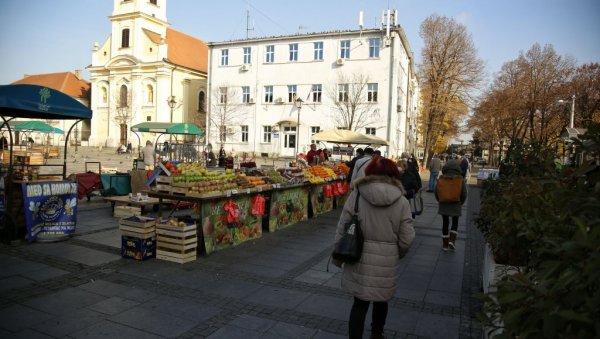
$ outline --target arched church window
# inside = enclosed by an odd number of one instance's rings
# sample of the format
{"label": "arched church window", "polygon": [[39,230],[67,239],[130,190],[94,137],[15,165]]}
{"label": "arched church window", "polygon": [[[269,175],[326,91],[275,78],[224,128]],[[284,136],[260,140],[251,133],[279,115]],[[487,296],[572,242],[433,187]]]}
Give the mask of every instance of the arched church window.
{"label": "arched church window", "polygon": [[206,112],[206,104],[205,93],[204,91],[200,91],[198,98],[198,111],[201,112]]}
{"label": "arched church window", "polygon": [[128,90],[126,86],[124,85],[123,84],[120,88],[120,103],[119,101],[120,107],[128,107]]}
{"label": "arched church window", "polygon": [[153,102],[154,93],[153,92],[153,86],[150,84],[148,84],[147,87],[147,102],[148,104],[152,104]]}
{"label": "arched church window", "polygon": [[122,30],[122,35],[121,48],[128,48],[129,46],[129,40],[130,30],[127,28]]}

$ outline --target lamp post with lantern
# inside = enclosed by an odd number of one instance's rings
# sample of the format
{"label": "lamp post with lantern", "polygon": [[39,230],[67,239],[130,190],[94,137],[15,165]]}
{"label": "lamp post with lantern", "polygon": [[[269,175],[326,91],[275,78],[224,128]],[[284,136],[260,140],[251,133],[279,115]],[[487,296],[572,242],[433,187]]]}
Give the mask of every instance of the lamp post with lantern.
{"label": "lamp post with lantern", "polygon": [[296,144],[295,156],[296,160],[298,156],[300,133],[300,115],[303,102],[302,98],[297,98],[294,103],[294,104],[298,111],[297,124],[296,129],[297,127],[296,136]]}
{"label": "lamp post with lantern", "polygon": [[173,120],[173,114],[174,108],[175,108],[177,103],[176,98],[174,95],[171,95],[167,100],[168,105],[170,108],[170,121],[172,124]]}

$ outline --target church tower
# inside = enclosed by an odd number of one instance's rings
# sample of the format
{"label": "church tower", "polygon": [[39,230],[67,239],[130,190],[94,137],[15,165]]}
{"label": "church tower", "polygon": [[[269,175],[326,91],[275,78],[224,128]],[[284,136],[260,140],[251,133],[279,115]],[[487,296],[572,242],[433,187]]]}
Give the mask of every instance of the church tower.
{"label": "church tower", "polygon": [[[91,146],[109,146],[113,147],[130,142],[136,147],[139,141],[137,137],[131,138],[130,126],[145,122],[187,122],[194,123],[204,129],[205,124],[204,99],[206,95],[206,88],[208,49],[203,41],[170,28],[166,14],[167,0],[113,0],[113,10],[109,18],[111,25],[111,34],[102,45],[95,43],[92,52],[92,63],[89,67],[92,90],[91,105],[93,110]],[[142,145],[147,140],[153,140],[154,135],[143,135]]]}

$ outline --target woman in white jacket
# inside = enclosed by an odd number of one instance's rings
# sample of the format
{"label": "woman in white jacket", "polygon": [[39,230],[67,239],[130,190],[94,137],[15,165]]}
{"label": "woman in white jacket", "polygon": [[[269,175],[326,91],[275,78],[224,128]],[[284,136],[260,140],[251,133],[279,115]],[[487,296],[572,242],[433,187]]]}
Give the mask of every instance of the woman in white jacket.
{"label": "woman in white jacket", "polygon": [[[400,259],[406,254],[415,235],[409,202],[404,196],[405,192],[401,183],[398,168],[394,162],[383,157],[375,156],[366,167],[364,176],[353,183],[354,189],[345,203],[336,231],[335,242],[339,241],[343,234],[345,225],[353,216],[356,196],[360,191],[358,213],[364,238],[363,252],[360,261],[354,264],[343,264],[342,288],[354,297],[354,301],[349,320],[349,338],[362,338],[364,323],[370,303],[373,302],[371,330],[371,338],[382,338],[388,307],[387,301],[394,296],[397,286]],[[341,262],[333,260],[334,264],[341,267]]]}

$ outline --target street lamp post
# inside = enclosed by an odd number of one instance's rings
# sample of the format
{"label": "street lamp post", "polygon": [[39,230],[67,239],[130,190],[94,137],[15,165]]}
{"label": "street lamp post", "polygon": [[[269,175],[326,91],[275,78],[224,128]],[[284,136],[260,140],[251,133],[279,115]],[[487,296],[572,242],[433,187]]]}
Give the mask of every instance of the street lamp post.
{"label": "street lamp post", "polygon": [[[575,103],[575,96],[573,93],[571,100],[571,106],[570,119],[570,123],[569,127],[571,128],[574,128],[574,121]],[[566,103],[570,100],[561,100],[557,101],[562,104],[562,103]]]}
{"label": "street lamp post", "polygon": [[176,98],[174,95],[171,95],[168,99],[167,101],[168,105],[170,108],[170,121],[172,124],[173,120],[173,112],[175,107],[177,103]]}
{"label": "street lamp post", "polygon": [[300,115],[303,102],[302,98],[297,98],[294,103],[295,107],[297,108],[298,114],[297,120],[297,124],[296,129],[297,127],[296,136],[296,144],[295,157],[297,160],[298,154],[300,134]]}

